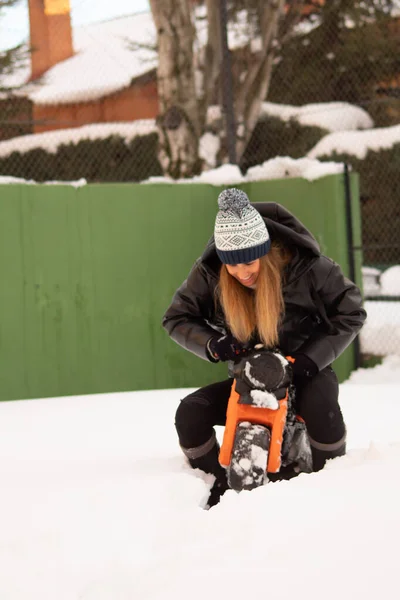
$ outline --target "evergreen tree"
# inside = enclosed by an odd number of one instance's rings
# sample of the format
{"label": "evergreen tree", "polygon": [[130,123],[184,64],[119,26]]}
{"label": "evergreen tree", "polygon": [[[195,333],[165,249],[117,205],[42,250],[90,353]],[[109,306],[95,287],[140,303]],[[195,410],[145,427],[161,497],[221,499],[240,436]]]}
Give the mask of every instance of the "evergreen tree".
{"label": "evergreen tree", "polygon": [[[7,75],[17,70],[23,61],[26,55],[26,51],[23,47],[23,43],[4,51],[0,51],[0,92],[6,92],[10,90],[2,82],[2,76]],[[0,0],[0,20],[1,18],[3,9],[11,7],[17,4],[21,0]]]}
{"label": "evergreen tree", "polygon": [[395,21],[392,16],[393,3],[389,0],[329,0],[318,7],[314,1],[314,7],[298,26],[296,35],[292,35],[282,43],[280,56],[273,73],[268,100],[281,103],[302,104],[314,102],[345,101],[366,106],[374,98],[377,91],[400,72],[400,43]]}

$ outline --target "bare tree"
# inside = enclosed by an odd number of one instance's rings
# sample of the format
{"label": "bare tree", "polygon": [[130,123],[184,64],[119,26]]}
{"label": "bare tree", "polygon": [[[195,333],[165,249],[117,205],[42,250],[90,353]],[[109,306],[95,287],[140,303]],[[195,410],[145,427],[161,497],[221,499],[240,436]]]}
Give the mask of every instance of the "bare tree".
{"label": "bare tree", "polygon": [[198,143],[201,133],[199,104],[196,92],[193,48],[194,50],[195,32],[191,5],[187,0],[149,0],[157,32],[158,58],[158,68],[157,72],[160,115],[158,120],[160,141],[160,159],[164,172],[174,177],[190,176],[199,171],[201,167],[198,154]]}
{"label": "bare tree", "polygon": [[[202,166],[199,157],[199,141],[205,127],[208,107],[214,102],[221,71],[221,45],[219,15],[219,0],[205,0],[207,15],[207,43],[195,53],[194,49],[196,38],[194,3],[189,0],[149,0],[157,32],[158,62],[158,87],[160,114],[158,121],[160,142],[160,158],[164,172],[173,177],[189,177],[199,172]],[[273,51],[278,29],[279,20],[283,12],[284,0],[257,0],[254,4],[251,27],[248,31],[248,43],[243,46],[240,72],[236,75],[240,82],[236,87],[235,111],[237,126],[237,154],[240,159],[258,119],[262,102],[267,94],[273,62]],[[257,36],[257,49],[254,43],[253,37]]]}
{"label": "bare tree", "polygon": [[[207,115],[209,107],[214,104],[221,104],[221,73],[222,59],[220,21],[220,3],[226,0],[149,0],[157,31],[158,73],[160,158],[164,172],[173,177],[189,177],[199,172],[203,167],[199,154],[200,141],[207,127]],[[233,87],[236,130],[236,155],[239,163],[259,119],[263,101],[267,97],[274,65],[285,44],[292,39],[300,20],[311,17],[314,24],[329,19],[332,12],[340,13],[342,20],[348,17],[355,22],[354,13],[370,19],[380,13],[389,14],[393,2],[389,0],[339,0],[332,1],[320,0],[229,0],[228,7],[230,34],[237,32],[240,39],[235,41],[233,52]],[[220,140],[219,162],[227,161],[227,147],[223,128],[220,122],[217,132]],[[199,40],[196,36],[201,29],[207,39]],[[202,10],[199,17],[197,7],[200,3]]]}

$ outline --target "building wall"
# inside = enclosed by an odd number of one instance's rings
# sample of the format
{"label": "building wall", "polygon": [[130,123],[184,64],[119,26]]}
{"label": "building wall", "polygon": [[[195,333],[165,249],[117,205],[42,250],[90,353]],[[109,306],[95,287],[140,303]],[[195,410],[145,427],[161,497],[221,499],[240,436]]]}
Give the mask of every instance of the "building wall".
{"label": "building wall", "polygon": [[136,82],[130,87],[96,101],[57,105],[33,105],[34,133],[82,126],[86,124],[131,121],[141,119],[156,118],[158,111],[158,99],[156,82],[154,78]]}
{"label": "building wall", "polygon": [[32,126],[32,102],[26,98],[15,96],[10,96],[9,98],[0,98],[0,142],[15,137],[33,133]]}

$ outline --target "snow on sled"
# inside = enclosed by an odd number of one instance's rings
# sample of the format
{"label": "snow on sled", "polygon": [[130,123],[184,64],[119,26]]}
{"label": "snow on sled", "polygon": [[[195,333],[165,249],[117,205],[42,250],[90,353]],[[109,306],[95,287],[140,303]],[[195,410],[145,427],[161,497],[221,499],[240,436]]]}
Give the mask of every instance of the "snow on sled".
{"label": "snow on sled", "polygon": [[292,376],[290,363],[293,359],[284,357],[279,351],[269,351],[262,347],[257,347],[252,354],[240,360],[234,367],[235,378],[233,383],[227,411],[227,419],[219,459],[220,464],[227,469],[228,482],[231,488],[237,491],[250,490],[266,483],[271,479],[283,477],[282,470],[286,470],[286,478],[299,473],[312,471],[312,463],[311,450],[304,421],[295,413],[295,389],[291,384]]}

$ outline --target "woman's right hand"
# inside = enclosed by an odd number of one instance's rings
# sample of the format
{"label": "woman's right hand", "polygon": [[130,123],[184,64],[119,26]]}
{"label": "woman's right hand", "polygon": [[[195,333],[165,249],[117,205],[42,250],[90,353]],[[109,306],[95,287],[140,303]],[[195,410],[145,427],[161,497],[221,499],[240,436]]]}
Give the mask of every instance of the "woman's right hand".
{"label": "woman's right hand", "polygon": [[207,346],[212,357],[216,360],[223,361],[234,361],[247,353],[247,349],[231,334],[227,334],[219,337],[216,336],[211,338],[208,342]]}

